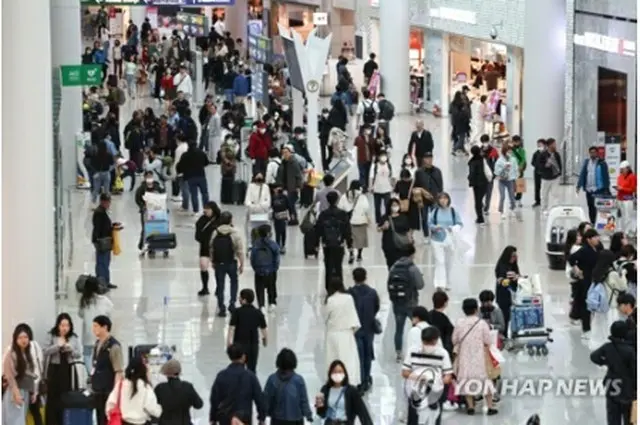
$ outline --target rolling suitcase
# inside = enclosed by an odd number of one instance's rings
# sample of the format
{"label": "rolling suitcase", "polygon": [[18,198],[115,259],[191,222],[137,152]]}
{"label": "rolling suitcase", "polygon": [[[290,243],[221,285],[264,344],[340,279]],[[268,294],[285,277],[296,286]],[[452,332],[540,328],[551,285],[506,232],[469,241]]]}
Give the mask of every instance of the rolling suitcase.
{"label": "rolling suitcase", "polygon": [[313,203],[315,192],[315,188],[306,184],[305,184],[301,190],[300,193],[300,205],[305,208],[306,208],[310,207]]}
{"label": "rolling suitcase", "polygon": [[318,241],[315,230],[312,229],[306,232],[303,237],[304,253],[304,257],[305,259],[311,256],[317,258],[318,256]]}
{"label": "rolling suitcase", "polygon": [[172,250],[177,247],[177,241],[175,233],[167,233],[163,234],[153,234],[147,237],[146,242],[150,251],[163,251]]}
{"label": "rolling suitcase", "polygon": [[240,180],[236,180],[233,184],[233,191],[234,203],[237,205],[244,205],[244,203],[248,186],[247,182]]}
{"label": "rolling suitcase", "polygon": [[93,425],[93,410],[90,408],[65,408],[63,412],[63,425]]}

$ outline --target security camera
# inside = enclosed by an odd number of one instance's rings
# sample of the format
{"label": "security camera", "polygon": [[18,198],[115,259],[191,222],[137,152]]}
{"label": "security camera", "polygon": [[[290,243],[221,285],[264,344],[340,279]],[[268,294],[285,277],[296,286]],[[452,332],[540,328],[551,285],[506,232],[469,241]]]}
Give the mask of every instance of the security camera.
{"label": "security camera", "polygon": [[498,36],[498,30],[496,26],[495,25],[491,27],[490,32],[489,34],[492,40],[496,40]]}

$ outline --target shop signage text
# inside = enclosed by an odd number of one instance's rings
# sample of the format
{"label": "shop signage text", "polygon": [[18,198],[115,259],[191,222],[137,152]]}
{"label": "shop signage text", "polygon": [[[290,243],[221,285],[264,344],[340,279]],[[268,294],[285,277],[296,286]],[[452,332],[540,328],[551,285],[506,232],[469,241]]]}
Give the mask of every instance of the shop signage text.
{"label": "shop signage text", "polygon": [[61,77],[61,85],[64,87],[69,87],[101,85],[102,79],[102,69],[101,65],[63,65],[60,67]]}
{"label": "shop signage text", "polygon": [[328,23],[328,14],[324,12],[317,12],[313,13],[313,24],[317,26],[326,26]]}
{"label": "shop signage text", "polygon": [[249,50],[249,57],[255,61],[255,62],[263,64],[272,62],[272,42],[270,38],[264,37],[260,35],[249,34],[248,40]]}
{"label": "shop signage text", "polygon": [[464,10],[452,8],[442,7],[434,8],[429,11],[431,17],[446,20],[461,22],[474,25],[477,23],[476,13],[471,11]]}
{"label": "shop signage text", "polygon": [[80,0],[80,3],[84,5],[95,5],[118,6],[158,6],[167,5],[190,6],[196,7],[220,5],[223,6],[231,6],[235,4],[235,0]]}
{"label": "shop signage text", "polygon": [[608,36],[596,33],[586,32],[584,35],[574,34],[574,44],[603,51],[605,52],[634,57],[636,56],[636,42]]}

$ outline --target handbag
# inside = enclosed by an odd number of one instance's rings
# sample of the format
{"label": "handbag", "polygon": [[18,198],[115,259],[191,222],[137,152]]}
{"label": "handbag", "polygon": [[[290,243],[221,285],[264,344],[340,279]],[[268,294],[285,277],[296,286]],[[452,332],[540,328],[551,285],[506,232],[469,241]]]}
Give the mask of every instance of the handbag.
{"label": "handbag", "polygon": [[121,251],[120,236],[120,230],[115,228],[112,231],[112,252],[114,256],[117,256],[121,254],[122,250]]}
{"label": "handbag", "polygon": [[392,217],[389,217],[388,221],[389,223],[390,229],[392,233],[392,241],[395,248],[399,251],[403,252],[407,250],[413,243],[411,236],[407,233],[403,234],[396,232]]}
{"label": "handbag", "polygon": [[463,336],[459,342],[453,347],[452,354],[452,362],[453,366],[454,374],[457,374],[458,366],[458,358],[457,351],[461,345],[462,343],[470,333],[482,319],[478,319],[473,325]]}
{"label": "handbag", "polygon": [[632,424],[637,424],[637,400],[633,400],[631,405],[630,422]]}
{"label": "handbag", "polygon": [[407,212],[409,211],[410,203],[410,198],[412,195],[413,188],[415,180],[416,179],[412,179],[408,192],[408,196],[407,199],[399,199],[400,209],[401,212]]}
{"label": "handbag", "polygon": [[494,175],[489,165],[488,164],[486,159],[483,159],[483,169],[485,176],[490,183],[493,180],[494,176]]}
{"label": "handbag", "polygon": [[110,411],[107,424],[110,425],[123,425],[123,420],[121,408],[122,389],[124,377],[119,381],[118,388],[117,399],[115,407]]}
{"label": "handbag", "polygon": [[113,248],[113,239],[110,235],[109,237],[98,238],[95,243],[95,247],[98,252],[107,252],[112,250]]}
{"label": "handbag", "polygon": [[485,346],[484,354],[485,362],[485,366],[488,378],[492,380],[496,380],[500,376],[501,372],[501,368],[499,363],[494,359],[489,349],[489,347]]}

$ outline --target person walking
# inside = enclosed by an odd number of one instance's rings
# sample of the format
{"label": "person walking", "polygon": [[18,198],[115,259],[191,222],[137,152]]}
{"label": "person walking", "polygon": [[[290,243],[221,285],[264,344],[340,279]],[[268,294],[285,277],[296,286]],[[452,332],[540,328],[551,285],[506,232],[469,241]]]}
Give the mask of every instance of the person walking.
{"label": "person walking", "polygon": [[[499,196],[500,196],[498,210],[501,215],[502,219],[506,219],[510,215],[514,214],[516,205],[515,194],[515,182],[519,174],[518,162],[511,147],[507,144],[503,144],[501,151],[501,155],[496,162],[494,170],[495,175],[498,180]],[[504,201],[508,195],[510,206],[509,214],[504,212]]]}
{"label": "person walking", "polygon": [[327,290],[332,277],[336,276],[342,279],[342,267],[345,251],[345,243],[347,247],[353,243],[351,226],[348,214],[337,206],[339,198],[339,194],[334,191],[327,193],[327,200],[329,204],[329,208],[318,215],[315,227],[316,234],[323,247],[323,251],[325,271],[325,287]]}
{"label": "person walking", "polygon": [[349,215],[352,232],[352,243],[349,247],[349,256],[348,263],[353,265],[354,261],[361,262],[362,258],[363,249],[368,247],[368,232],[370,220],[369,202],[367,197],[363,195],[361,186],[359,180],[353,180],[350,184],[349,189],[340,199],[338,207]]}
{"label": "person walking", "polygon": [[253,290],[246,288],[240,291],[240,308],[234,310],[229,323],[228,340],[228,347],[236,344],[242,347],[245,351],[247,369],[255,373],[257,366],[260,342],[266,347],[267,345],[267,324],[263,313],[258,309],[253,306],[255,295]]}
{"label": "person walking", "polygon": [[541,179],[541,202],[543,214],[547,216],[551,202],[555,197],[555,193],[559,184],[559,178],[562,173],[562,160],[558,152],[555,139],[550,138],[546,140],[546,150],[541,153],[538,159]]}
{"label": "person walking", "polygon": [[[254,272],[254,286],[258,302],[258,308],[262,310],[268,305],[270,311],[274,311],[277,304],[277,292],[276,287],[277,275],[280,264],[280,247],[271,237],[271,226],[267,224],[261,226],[257,228],[258,237],[252,245],[249,256],[251,265]],[[267,293],[267,305],[265,302],[265,290]]]}
{"label": "person walking", "polygon": [[217,229],[213,232],[210,244],[210,248],[211,262],[214,268],[216,284],[216,295],[218,307],[217,313],[218,317],[225,317],[227,310],[224,304],[225,281],[227,276],[230,278],[230,297],[228,310],[232,312],[235,308],[236,301],[238,290],[238,277],[243,271],[245,254],[241,237],[236,229],[232,225],[233,216],[230,212],[225,211],[220,214]]}
{"label": "person walking", "polygon": [[546,144],[544,139],[539,139],[537,142],[537,150],[533,154],[531,160],[531,165],[534,170],[534,203],[531,207],[536,208],[541,205],[541,173],[539,157],[542,152],[546,149]]}
{"label": "person walking", "polygon": [[471,157],[468,163],[468,182],[473,191],[474,201],[474,207],[476,215],[476,219],[475,223],[481,225],[485,223],[483,212],[483,202],[489,182],[493,177],[492,173],[481,154],[481,149],[478,145],[471,146]]}

